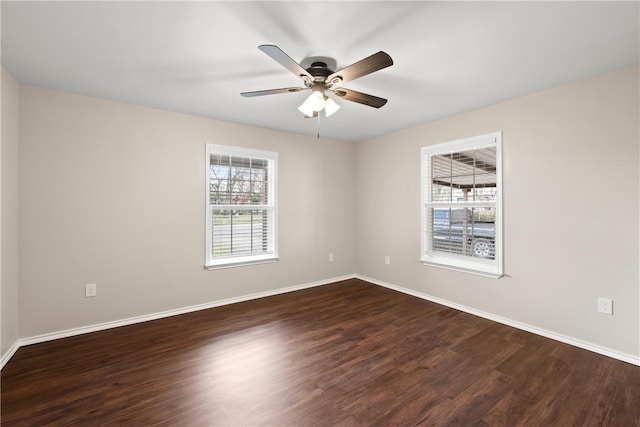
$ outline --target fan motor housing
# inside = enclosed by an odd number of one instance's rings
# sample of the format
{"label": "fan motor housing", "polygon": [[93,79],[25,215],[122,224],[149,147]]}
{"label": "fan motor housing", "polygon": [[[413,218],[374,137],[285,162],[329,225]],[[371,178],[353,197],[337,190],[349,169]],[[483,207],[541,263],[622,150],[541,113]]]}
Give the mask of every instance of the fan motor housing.
{"label": "fan motor housing", "polygon": [[332,75],[333,71],[329,69],[326,63],[318,61],[311,63],[311,66],[305,70],[314,77],[314,83],[324,83],[327,76]]}
{"label": "fan motor housing", "polygon": [[314,77],[314,81],[309,81],[306,76],[301,76],[307,87],[310,87],[324,84],[326,88],[330,88],[334,85],[339,84],[343,79],[339,76],[334,77],[331,81],[327,81],[326,78],[334,73],[334,71],[328,67],[326,63],[321,61],[317,61],[312,63],[310,67],[305,70]]}

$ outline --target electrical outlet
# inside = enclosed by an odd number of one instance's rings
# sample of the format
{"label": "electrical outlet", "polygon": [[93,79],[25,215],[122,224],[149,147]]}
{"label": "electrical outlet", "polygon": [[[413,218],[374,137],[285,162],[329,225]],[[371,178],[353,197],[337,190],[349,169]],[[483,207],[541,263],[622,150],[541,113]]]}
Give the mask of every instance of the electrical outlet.
{"label": "electrical outlet", "polygon": [[330,262],[334,262],[334,253],[329,253],[328,260]]}
{"label": "electrical outlet", "polygon": [[613,313],[613,300],[606,298],[599,297],[598,300],[598,312],[610,315],[614,314]]}
{"label": "electrical outlet", "polygon": [[97,284],[93,283],[89,283],[91,284],[85,284],[85,296],[86,298],[95,297],[97,294]]}
{"label": "electrical outlet", "polygon": [[385,265],[391,265],[391,263],[390,256],[385,256],[385,260],[384,258]]}

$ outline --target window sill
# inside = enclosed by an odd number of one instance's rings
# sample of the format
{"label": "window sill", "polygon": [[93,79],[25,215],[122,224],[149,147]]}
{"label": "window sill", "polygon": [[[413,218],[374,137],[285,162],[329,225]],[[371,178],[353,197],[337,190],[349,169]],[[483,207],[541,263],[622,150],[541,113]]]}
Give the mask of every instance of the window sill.
{"label": "window sill", "polygon": [[206,265],[203,267],[207,270],[213,270],[246,266],[250,265],[270,263],[278,261],[280,257],[273,255],[265,255],[267,256],[253,257],[246,257],[230,258],[222,260],[217,260],[214,262]]}
{"label": "window sill", "polygon": [[420,260],[423,265],[444,269],[462,272],[491,278],[498,279],[504,276],[503,272],[498,272],[495,266],[483,264],[474,265],[474,263],[467,262],[453,263],[424,259]]}

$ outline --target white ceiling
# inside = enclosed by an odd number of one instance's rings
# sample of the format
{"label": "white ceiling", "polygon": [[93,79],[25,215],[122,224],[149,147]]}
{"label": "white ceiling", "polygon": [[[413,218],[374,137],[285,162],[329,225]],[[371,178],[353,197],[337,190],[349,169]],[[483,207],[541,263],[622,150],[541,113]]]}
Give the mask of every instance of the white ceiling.
{"label": "white ceiling", "polygon": [[317,120],[303,118],[297,107],[308,95],[308,91],[251,98],[240,97],[240,92],[302,85],[301,80],[256,48],[261,44],[275,44],[298,62],[310,56],[327,56],[335,59],[339,69],[381,50],[391,55],[395,65],[348,83],[344,87],[389,99],[381,110],[338,99],[342,109],[329,118],[321,117],[320,136],[349,141],[359,141],[640,62],[639,2],[223,2],[1,2],[1,64],[21,83],[246,124],[316,136]]}

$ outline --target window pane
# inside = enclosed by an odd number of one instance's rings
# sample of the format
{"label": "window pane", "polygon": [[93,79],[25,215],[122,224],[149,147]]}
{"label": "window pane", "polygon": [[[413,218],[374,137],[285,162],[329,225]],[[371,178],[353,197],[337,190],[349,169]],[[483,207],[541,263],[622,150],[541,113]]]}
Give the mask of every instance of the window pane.
{"label": "window pane", "polygon": [[258,205],[264,205],[268,203],[267,196],[267,190],[266,182],[267,174],[266,165],[259,168],[255,167],[251,169],[251,204]]}
{"label": "window pane", "polygon": [[[466,151],[441,154],[431,156],[431,173],[432,187],[431,202],[452,202],[485,201],[492,195],[495,201],[496,175],[496,147],[480,148]],[[494,189],[492,193],[485,188]]]}
{"label": "window pane", "polygon": [[267,183],[267,174],[268,161],[263,159],[247,158],[212,155],[210,167],[210,204],[259,205],[268,204]]}
{"label": "window pane", "polygon": [[242,204],[246,203],[248,189],[250,165],[250,159],[233,157],[231,158],[230,179],[229,177],[230,192],[231,204]]}
{"label": "window pane", "polygon": [[433,251],[490,259],[495,259],[495,208],[446,208],[444,209],[430,209],[427,219],[428,224],[432,224],[431,232],[432,246]]}
{"label": "window pane", "polygon": [[496,186],[491,187],[475,188],[470,196],[473,201],[482,202],[495,202],[497,193],[496,190]]}
{"label": "window pane", "polygon": [[452,195],[453,189],[451,176],[452,174],[451,165],[452,167],[450,155],[435,155],[430,158],[432,163],[431,167],[432,183],[433,181],[431,200],[435,202],[448,202],[452,200]]}
{"label": "window pane", "polygon": [[269,252],[269,234],[270,214],[268,209],[230,209],[224,210],[212,209],[212,240],[211,257],[238,256]]}
{"label": "window pane", "polygon": [[228,165],[228,157],[226,157],[227,166],[223,165],[223,156],[215,156],[216,158],[214,162],[213,155],[209,169],[210,185],[210,204],[230,204],[229,189],[229,184],[230,168]]}

